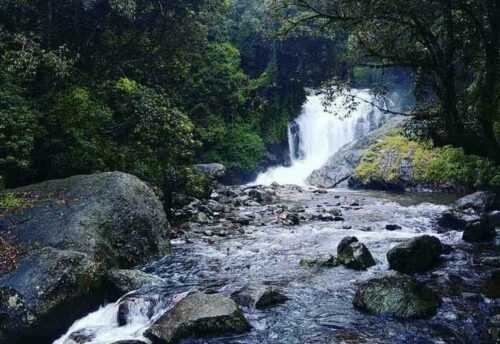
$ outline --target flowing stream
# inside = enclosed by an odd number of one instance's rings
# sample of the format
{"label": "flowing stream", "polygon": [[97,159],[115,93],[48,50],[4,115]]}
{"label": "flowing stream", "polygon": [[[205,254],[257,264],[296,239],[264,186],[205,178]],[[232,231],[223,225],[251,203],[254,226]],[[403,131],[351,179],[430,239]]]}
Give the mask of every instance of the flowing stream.
{"label": "flowing stream", "polygon": [[[253,221],[233,234],[216,238],[206,231],[210,224],[200,225],[205,234],[184,239],[173,240],[173,254],[140,269],[164,279],[164,283],[137,291],[137,301],[132,306],[128,325],[119,327],[117,318],[120,301],[106,305],[76,322],[55,344],[75,344],[75,333],[88,336],[86,344],[108,344],[124,340],[137,340],[150,343],[142,334],[155,320],[171,308],[180,297],[190,290],[215,291],[228,295],[248,283],[270,283],[280,286],[289,298],[284,305],[265,310],[244,309],[245,317],[251,322],[252,330],[242,335],[187,340],[182,343],[201,344],[271,344],[449,343],[482,343],[488,319],[497,305],[479,294],[481,271],[471,265],[474,254],[470,246],[461,242],[461,233],[453,232],[438,234],[433,227],[433,220],[454,198],[440,195],[396,194],[336,189],[321,193],[289,186],[277,188],[278,200],[273,204],[233,205],[230,212],[252,217]],[[443,303],[435,317],[425,320],[400,321],[389,317],[368,315],[353,308],[352,302],[357,282],[371,278],[388,270],[386,254],[389,249],[402,241],[425,233],[437,236],[446,244],[453,245],[454,249],[436,270],[417,277],[441,292]],[[304,184],[305,179],[312,170],[319,167],[342,145],[376,127],[383,116],[370,105],[361,104],[351,117],[343,120],[323,111],[321,95],[310,95],[302,114],[290,127],[290,144],[293,166],[273,169],[258,177],[257,183]],[[344,268],[308,268],[299,266],[300,259],[322,255],[335,254],[337,245],[343,237],[354,235],[367,246],[378,264],[366,271],[355,271]],[[295,226],[286,226],[276,220],[276,209],[291,209],[298,206],[305,219]],[[334,208],[342,210],[344,222],[311,220],[306,214],[328,212]],[[386,224],[398,224],[402,229],[394,231],[385,230]],[[334,106],[341,118],[348,112],[339,104]],[[355,91],[359,96],[368,97],[367,91]],[[243,193],[246,187],[239,187],[238,192]]]}
{"label": "flowing stream", "polygon": [[[326,110],[324,105],[325,95],[320,93],[309,95],[305,104],[301,115],[288,126],[288,137],[291,166],[287,167],[274,167],[258,176],[254,184],[259,185],[269,185],[273,183],[286,184],[305,185],[307,177],[315,170],[323,166],[331,156],[343,146],[379,127],[385,116],[378,108],[371,105],[376,101],[368,90],[352,90],[351,93],[337,96],[329,103]],[[346,103],[350,102],[352,96],[357,102],[357,106],[353,107]]]}

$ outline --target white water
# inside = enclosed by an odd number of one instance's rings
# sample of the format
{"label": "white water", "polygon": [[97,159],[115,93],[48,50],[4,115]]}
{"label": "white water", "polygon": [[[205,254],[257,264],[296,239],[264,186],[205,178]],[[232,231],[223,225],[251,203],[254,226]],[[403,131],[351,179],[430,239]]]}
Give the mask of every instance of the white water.
{"label": "white water", "polygon": [[[74,344],[78,343],[71,338],[72,334],[90,335],[89,341],[84,342],[88,344],[108,344],[116,341],[135,340],[140,340],[146,343],[151,342],[143,336],[144,332],[169,309],[187,295],[187,293],[181,293],[176,295],[170,299],[157,295],[151,295],[147,297],[134,297],[135,292],[131,292],[124,296],[116,302],[104,306],[75,322],[62,337],[55,341],[53,344]],[[119,326],[118,321],[118,312],[121,303],[127,300],[127,298],[134,300],[129,303],[129,311],[127,324],[124,326]]]}
{"label": "white water", "polygon": [[[371,104],[375,101],[368,90],[352,90],[350,94],[367,101],[358,101],[358,106],[352,110],[346,102],[346,96],[339,95],[328,108],[328,113],[323,103],[324,95],[320,94],[309,95],[301,115],[295,120],[298,129],[298,144],[291,127],[289,127],[289,142],[291,163],[290,167],[278,167],[272,168],[257,177],[255,184],[268,185],[274,182],[281,184],[294,184],[304,186],[307,178],[313,171],[323,166],[333,154],[346,144],[351,142],[360,136],[365,135],[379,125],[383,113]],[[299,156],[293,152],[300,152]]]}

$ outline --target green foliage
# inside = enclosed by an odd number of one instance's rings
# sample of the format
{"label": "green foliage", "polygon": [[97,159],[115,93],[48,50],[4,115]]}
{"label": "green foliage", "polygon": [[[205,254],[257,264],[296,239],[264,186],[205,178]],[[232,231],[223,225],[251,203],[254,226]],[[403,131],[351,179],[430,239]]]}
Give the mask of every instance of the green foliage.
{"label": "green foliage", "polygon": [[106,128],[110,125],[112,117],[111,111],[91,93],[89,89],[80,87],[75,87],[54,95],[51,110],[43,120],[44,132],[40,140],[39,156],[43,157],[43,161],[38,161],[38,165],[48,172],[50,177],[62,177],[73,174],[92,172],[107,169],[107,154],[109,154],[109,148],[106,135]]}
{"label": "green foliage", "polygon": [[11,186],[26,179],[32,172],[32,152],[34,147],[35,137],[39,129],[36,115],[29,102],[23,97],[19,88],[8,82],[2,82],[0,89],[0,179],[5,186]]}
{"label": "green foliage", "polygon": [[193,124],[187,116],[169,103],[167,99],[154,89],[141,85],[134,81],[123,77],[114,84],[109,91],[109,106],[114,109],[112,130],[108,133],[113,140],[114,152],[111,165],[121,170],[129,171],[147,180],[160,184],[165,177],[165,173],[171,168],[189,163],[196,143],[193,137]]}
{"label": "green foliage", "polygon": [[375,144],[365,151],[361,161],[356,170],[357,175],[363,183],[381,182],[390,183],[398,182],[402,177],[401,164],[403,160],[410,162],[412,167],[411,183],[418,184],[443,185],[448,184],[470,188],[497,186],[500,176],[498,165],[487,159],[472,155],[466,155],[462,149],[449,146],[441,147],[434,147],[429,143],[416,142],[399,135],[389,136]]}
{"label": "green foliage", "polygon": [[222,163],[228,168],[241,170],[247,172],[254,170],[256,168],[257,164],[263,156],[265,151],[264,143],[260,136],[253,131],[249,126],[242,124],[232,126],[227,131],[222,141],[206,154],[207,161],[214,161]]}

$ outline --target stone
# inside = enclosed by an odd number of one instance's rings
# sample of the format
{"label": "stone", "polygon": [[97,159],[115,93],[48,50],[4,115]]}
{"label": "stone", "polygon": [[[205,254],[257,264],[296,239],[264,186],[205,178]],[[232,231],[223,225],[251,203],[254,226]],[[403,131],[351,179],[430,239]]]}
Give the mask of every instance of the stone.
{"label": "stone", "polygon": [[208,336],[217,336],[243,333],[249,330],[250,326],[235,302],[229,298],[219,294],[207,294],[199,292],[193,292],[181,300],[170,310],[161,317],[146,331],[145,336],[156,343],[176,343],[184,339],[192,337],[196,338],[200,338]]}
{"label": "stone", "polygon": [[385,227],[386,230],[391,231],[401,230],[402,228],[401,226],[394,224],[387,224]]}
{"label": "stone", "polygon": [[336,257],[332,256],[328,256],[326,257],[325,257],[304,258],[300,260],[299,265],[303,267],[323,267],[330,268],[339,266],[341,264]]}
{"label": "stone", "polygon": [[117,320],[119,326],[125,326],[131,322],[130,315],[135,313],[139,313],[144,314],[149,318],[153,316],[155,311],[155,307],[158,303],[158,299],[152,296],[146,296],[131,294],[124,298],[120,303],[118,307]]}
{"label": "stone", "polygon": [[425,272],[437,266],[439,263],[443,248],[439,239],[432,236],[424,235],[407,241],[392,248],[387,254],[387,259],[389,263],[389,268],[404,273],[420,273]]}
{"label": "stone", "polygon": [[15,245],[23,248],[25,255],[19,261],[16,269],[0,277],[0,333],[10,342],[51,342],[74,322],[102,303],[104,299],[104,275],[110,268],[126,269],[169,254],[169,227],[162,204],[152,189],[136,177],[121,172],[110,172],[90,175],[83,175],[31,185],[8,191],[15,194],[24,195],[30,199],[30,206],[23,208],[0,217],[0,233],[7,232],[15,233],[12,240]]}
{"label": "stone", "polygon": [[224,177],[226,173],[226,168],[224,165],[217,163],[210,163],[206,164],[197,164],[193,166],[193,169],[199,173],[200,173],[204,174],[213,179],[220,179]]}
{"label": "stone", "polygon": [[489,241],[494,239],[496,235],[496,231],[494,226],[489,222],[487,218],[482,218],[479,220],[467,223],[465,226],[463,234],[463,240],[469,242],[480,242]]}
{"label": "stone", "polygon": [[283,303],[287,301],[288,299],[279,288],[273,286],[267,285],[248,285],[233,293],[231,297],[235,302],[242,306],[252,308],[259,309],[263,309],[272,307]]}
{"label": "stone", "polygon": [[371,279],[359,285],[353,300],[353,305],[357,308],[368,313],[378,315],[387,315],[402,319],[411,319],[426,318],[434,316],[442,302],[439,296],[426,286],[412,278],[408,276],[396,274],[389,274],[384,276]]}
{"label": "stone", "polygon": [[461,198],[453,203],[450,209],[444,212],[437,220],[437,224],[443,228],[462,231],[467,225],[467,224],[482,220],[488,215],[486,213],[493,208],[496,196],[493,192],[479,191]]}
{"label": "stone", "polygon": [[339,244],[337,248],[337,258],[339,262],[348,268],[358,270],[364,270],[372,266],[377,265],[375,261],[367,247],[363,244],[355,237],[345,237]]}
{"label": "stone", "polygon": [[101,266],[87,255],[76,251],[62,250],[47,247],[34,251],[20,259],[16,270],[0,277],[0,332],[12,343],[50,342],[59,334],[64,332],[75,319],[93,310],[103,298]]}
{"label": "stone", "polygon": [[137,270],[118,269],[114,269],[107,272],[106,276],[107,290],[115,297],[119,297],[129,292],[140,289],[148,285],[160,285],[165,282],[162,278]]}
{"label": "stone", "polygon": [[495,299],[500,298],[500,270],[493,270],[483,284],[483,290],[485,295],[489,298]]}

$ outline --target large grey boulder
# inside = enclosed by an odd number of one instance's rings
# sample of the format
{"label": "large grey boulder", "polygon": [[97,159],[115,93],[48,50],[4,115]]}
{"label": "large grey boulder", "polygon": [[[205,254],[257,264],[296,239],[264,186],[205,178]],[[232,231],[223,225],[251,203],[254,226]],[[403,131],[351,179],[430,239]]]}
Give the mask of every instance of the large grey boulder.
{"label": "large grey boulder", "polygon": [[375,265],[376,263],[373,257],[367,247],[363,244],[355,237],[345,237],[339,244],[337,248],[337,260],[342,264],[348,268],[356,270],[365,270],[370,267]]}
{"label": "large grey boulder", "polygon": [[360,284],[353,300],[353,305],[357,308],[371,314],[382,315],[389,315],[400,319],[421,318],[431,317],[435,315],[441,303],[440,298],[432,290],[408,276],[396,274],[387,274],[387,275],[369,280]]}
{"label": "large grey boulder", "polygon": [[0,339],[10,343],[50,343],[58,333],[62,333],[73,320],[93,309],[100,301],[103,294],[101,279],[103,266],[89,258],[86,254],[74,251],[54,249],[49,247],[34,251],[20,259],[16,270],[0,277]]}
{"label": "large grey boulder", "polygon": [[392,248],[387,254],[387,261],[388,259],[390,269],[405,273],[419,273],[427,271],[438,265],[440,257],[443,251],[442,245],[439,239],[432,236],[424,235],[407,241]]}
{"label": "large grey boulder", "polygon": [[99,304],[102,300],[105,272],[113,268],[128,268],[169,253],[168,224],[161,202],[147,185],[132,175],[116,172],[110,172],[55,180],[8,191],[21,198],[28,199],[27,206],[8,211],[0,216],[0,234],[8,237],[11,244],[26,253],[11,272],[0,276],[0,324],[0,336],[7,337],[10,343],[26,343],[35,337],[39,343],[49,342],[74,321]]}
{"label": "large grey boulder", "polygon": [[403,128],[410,119],[404,116],[393,116],[386,124],[370,133],[366,136],[362,137],[355,141],[344,146],[336,153],[332,156],[324,166],[314,172],[308,177],[307,182],[312,185],[323,188],[331,188],[339,186],[346,186],[350,180],[356,177],[355,169],[361,161],[364,151],[381,139],[390,134]]}
{"label": "large grey boulder", "polygon": [[163,343],[167,344],[176,343],[184,339],[192,337],[201,337],[217,335],[239,334],[249,330],[250,326],[235,302],[229,298],[219,294],[207,294],[199,292],[195,292],[190,294],[180,301],[169,311],[153,324],[151,328],[146,331],[145,336],[150,339],[155,343]]}

